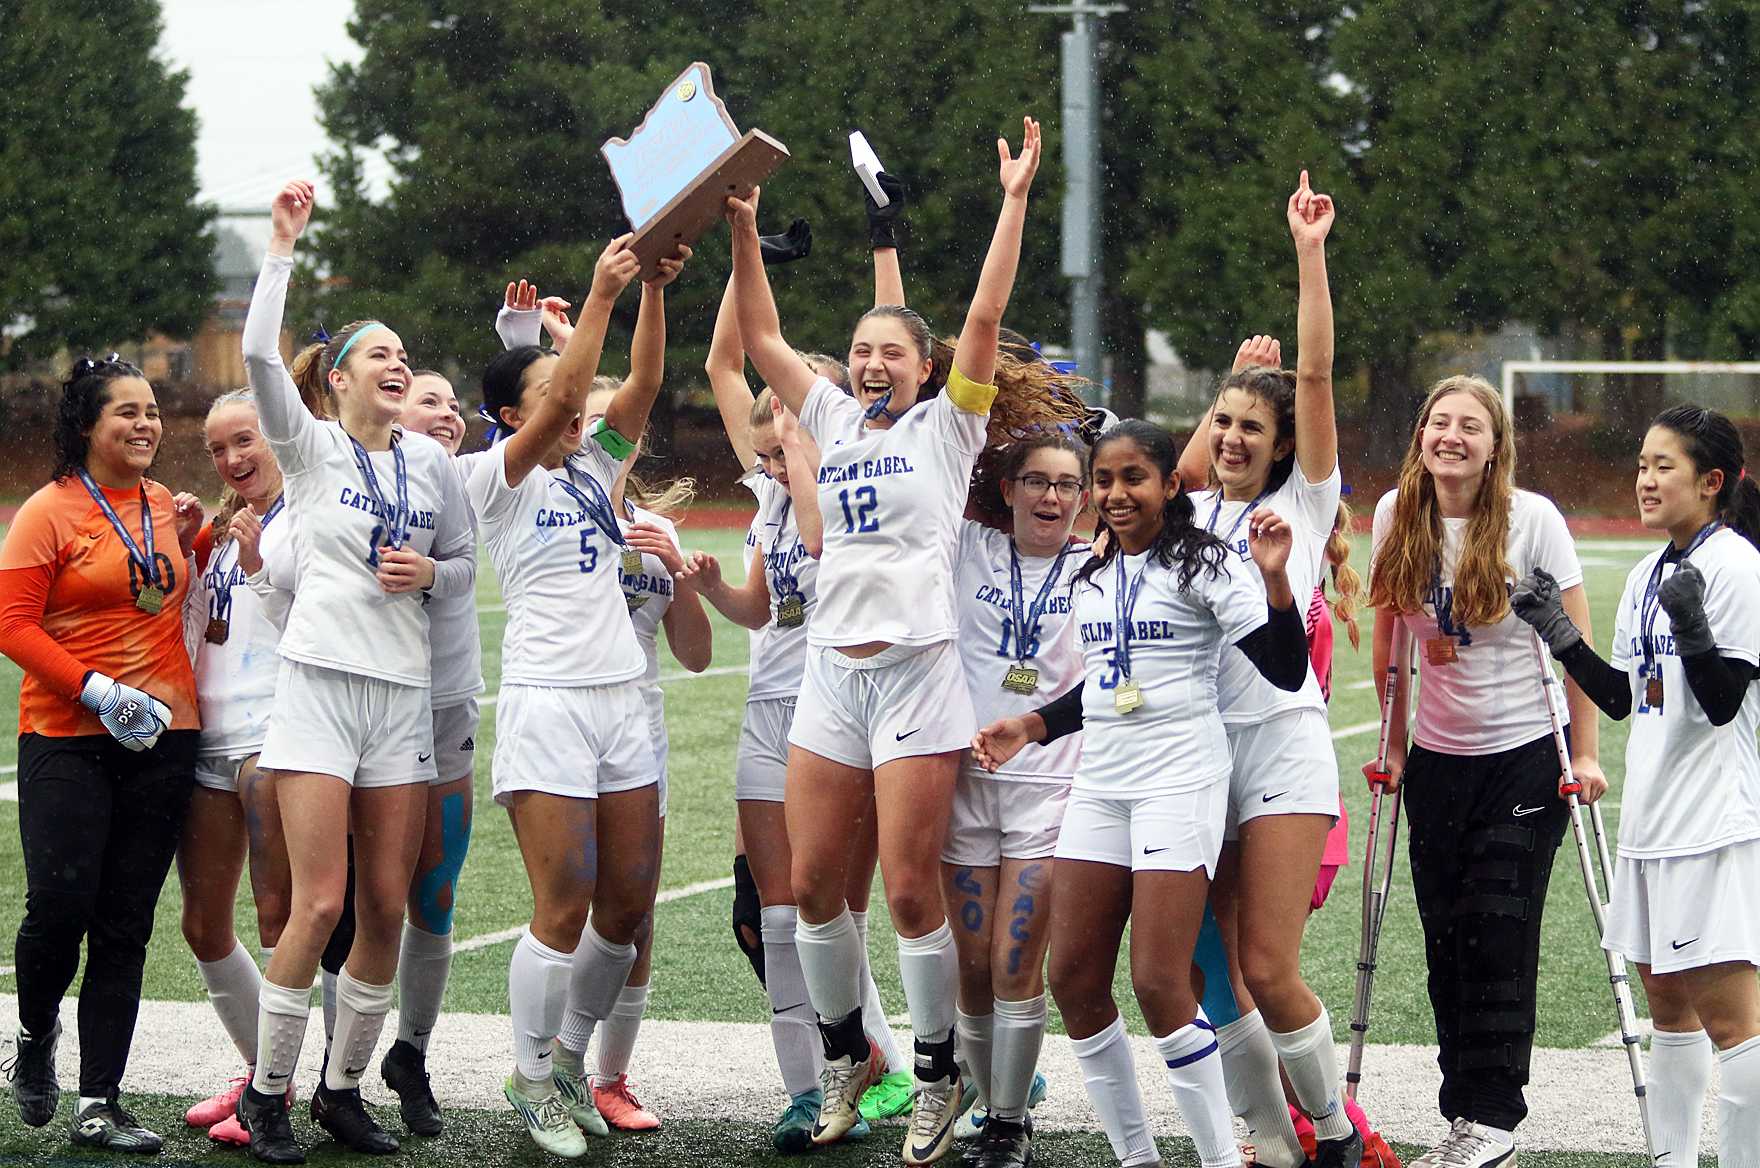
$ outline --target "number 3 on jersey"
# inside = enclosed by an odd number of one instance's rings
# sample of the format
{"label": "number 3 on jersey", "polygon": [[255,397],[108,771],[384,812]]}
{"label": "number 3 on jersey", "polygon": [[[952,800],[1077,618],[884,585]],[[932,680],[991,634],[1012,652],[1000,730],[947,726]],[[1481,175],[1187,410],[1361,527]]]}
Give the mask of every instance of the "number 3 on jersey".
{"label": "number 3 on jersey", "polygon": [[846,523],[846,532],[870,533],[879,531],[879,524],[873,513],[877,510],[877,495],[874,487],[870,485],[856,488],[853,493],[856,506],[852,512],[850,489],[839,491],[839,498]]}

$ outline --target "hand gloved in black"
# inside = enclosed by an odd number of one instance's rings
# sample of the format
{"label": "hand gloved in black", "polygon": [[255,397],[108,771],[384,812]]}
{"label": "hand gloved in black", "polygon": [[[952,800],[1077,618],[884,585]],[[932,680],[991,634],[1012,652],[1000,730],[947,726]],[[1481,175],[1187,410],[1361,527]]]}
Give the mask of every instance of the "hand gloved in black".
{"label": "hand gloved in black", "polygon": [[1510,602],[1514,615],[1535,629],[1555,657],[1564,654],[1582,641],[1581,634],[1563,608],[1561,591],[1555,578],[1543,569],[1535,568],[1520,581],[1511,593]]}
{"label": "hand gloved in black", "polygon": [[907,224],[903,217],[906,203],[905,185],[901,178],[883,171],[876,176],[881,189],[889,199],[887,206],[881,208],[864,186],[864,199],[868,217],[870,243],[874,249],[899,248]]}
{"label": "hand gloved in black", "polygon": [[785,232],[777,235],[759,236],[761,258],[766,266],[783,264],[807,257],[810,253],[812,241],[811,226],[806,219],[798,218],[793,221]]}
{"label": "hand gloved in black", "polygon": [[1659,603],[1670,619],[1677,655],[1683,659],[1712,651],[1717,647],[1704,607],[1704,577],[1690,561],[1683,560],[1675,572],[1661,583],[1657,594]]}

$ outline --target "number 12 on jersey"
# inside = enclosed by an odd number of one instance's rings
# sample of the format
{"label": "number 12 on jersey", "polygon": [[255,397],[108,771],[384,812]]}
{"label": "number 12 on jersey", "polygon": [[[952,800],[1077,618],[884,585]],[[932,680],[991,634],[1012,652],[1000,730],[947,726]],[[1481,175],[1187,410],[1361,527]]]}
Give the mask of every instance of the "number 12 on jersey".
{"label": "number 12 on jersey", "polygon": [[[879,531],[879,523],[874,513],[877,509],[877,495],[874,486],[858,486],[852,493],[849,489],[839,490],[839,498],[846,524],[846,532],[870,533]],[[851,497],[853,493],[855,506],[852,512]]]}

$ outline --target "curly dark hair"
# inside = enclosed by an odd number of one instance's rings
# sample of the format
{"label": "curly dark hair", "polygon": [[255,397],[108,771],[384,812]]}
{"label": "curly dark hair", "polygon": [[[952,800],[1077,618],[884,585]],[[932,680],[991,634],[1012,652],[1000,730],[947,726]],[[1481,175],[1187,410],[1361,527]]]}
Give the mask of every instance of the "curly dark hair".
{"label": "curly dark hair", "polygon": [[84,357],[76,361],[63,383],[53,428],[56,462],[52,477],[56,481],[65,480],[84,467],[89,449],[89,434],[109,400],[109,384],[124,378],[145,378],[140,368],[113,353],[103,359]]}
{"label": "curly dark hair", "polygon": [[[1227,544],[1195,523],[1195,511],[1188,494],[1181,489],[1164,503],[1161,526],[1148,550],[1163,567],[1176,568],[1177,585],[1183,592],[1202,570],[1214,578],[1219,574],[1227,553]],[[1106,432],[1093,447],[1089,461],[1089,478],[1092,482],[1093,465],[1103,449],[1116,442],[1129,440],[1138,446],[1165,478],[1177,481],[1178,450],[1172,434],[1156,424],[1134,419],[1123,421]],[[1072,586],[1088,581],[1119,554],[1119,542],[1116,537],[1107,539],[1103,554],[1090,558],[1073,579]]]}
{"label": "curly dark hair", "polygon": [[974,466],[968,497],[968,505],[980,521],[999,530],[1012,530],[1013,513],[1004,496],[1001,484],[1017,476],[1030,454],[1039,449],[1063,450],[1075,455],[1081,468],[1085,485],[1088,466],[1088,445],[1079,438],[1058,429],[1033,435],[1001,446],[990,446],[981,452]]}

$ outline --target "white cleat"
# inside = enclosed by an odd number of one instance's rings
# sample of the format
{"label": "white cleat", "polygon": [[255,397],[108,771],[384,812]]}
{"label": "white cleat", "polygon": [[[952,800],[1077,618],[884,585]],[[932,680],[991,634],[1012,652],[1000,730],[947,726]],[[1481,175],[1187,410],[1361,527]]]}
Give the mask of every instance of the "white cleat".
{"label": "white cleat", "polygon": [[1448,1135],[1429,1151],[1408,1164],[1408,1168],[1516,1168],[1516,1150],[1512,1141],[1479,1124],[1461,1118],[1455,1120]]}
{"label": "white cleat", "polygon": [[961,1097],[960,1079],[957,1075],[950,1079],[931,1083],[919,1082],[913,1103],[913,1111],[902,1149],[902,1161],[908,1165],[930,1164],[940,1159],[952,1146]]}

